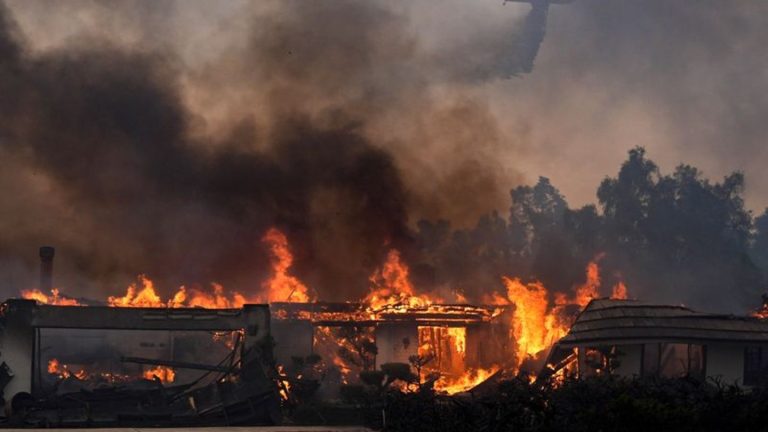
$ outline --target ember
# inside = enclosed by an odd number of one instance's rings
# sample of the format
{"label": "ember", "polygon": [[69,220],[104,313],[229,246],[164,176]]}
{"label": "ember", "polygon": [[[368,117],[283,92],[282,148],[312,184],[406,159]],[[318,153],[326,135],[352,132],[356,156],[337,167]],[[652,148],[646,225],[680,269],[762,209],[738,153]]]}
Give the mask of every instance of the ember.
{"label": "ember", "polygon": [[161,366],[157,366],[157,367],[144,371],[143,375],[144,379],[153,380],[157,379],[165,383],[170,383],[174,382],[175,376],[175,372],[172,368]]}

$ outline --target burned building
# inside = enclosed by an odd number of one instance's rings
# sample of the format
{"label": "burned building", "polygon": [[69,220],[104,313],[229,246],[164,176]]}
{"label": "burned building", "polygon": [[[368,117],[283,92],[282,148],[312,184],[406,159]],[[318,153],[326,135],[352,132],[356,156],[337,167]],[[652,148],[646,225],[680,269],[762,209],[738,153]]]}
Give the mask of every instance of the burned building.
{"label": "burned building", "polygon": [[375,309],[361,303],[272,303],[272,333],[275,340],[275,360],[289,369],[295,360],[315,355],[335,365],[340,374],[338,381],[343,384],[354,382],[362,370],[375,370],[383,365],[396,363],[417,365],[422,379],[440,376],[435,388],[449,392],[464,390],[478,383],[510,362],[509,317],[501,307],[489,306],[434,304],[414,306],[388,305]]}
{"label": "burned building", "polygon": [[585,377],[596,373],[607,372],[629,377],[658,376],[672,378],[685,376],[720,379],[722,383],[752,386],[768,376],[768,321],[757,317],[716,314],[698,312],[682,306],[656,305],[633,300],[598,299],[590,302],[577,318],[568,333],[553,346],[547,362],[550,367],[544,373],[570,373]]}
{"label": "burned building", "polygon": [[11,299],[4,303],[0,312],[0,378],[6,410],[14,420],[24,425],[55,426],[227,424],[273,424],[280,421],[277,391],[270,377],[269,310],[268,305],[247,305],[238,309],[168,308],[134,308],[59,306],[39,304],[31,300]]}

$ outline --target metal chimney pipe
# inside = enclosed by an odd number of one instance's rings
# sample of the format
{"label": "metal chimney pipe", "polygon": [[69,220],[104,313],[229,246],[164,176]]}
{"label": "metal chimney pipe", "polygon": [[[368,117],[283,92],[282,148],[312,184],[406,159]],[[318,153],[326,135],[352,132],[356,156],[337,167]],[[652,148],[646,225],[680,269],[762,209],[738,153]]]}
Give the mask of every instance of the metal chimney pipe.
{"label": "metal chimney pipe", "polygon": [[55,253],[54,247],[48,246],[43,246],[39,248],[39,253],[41,261],[40,272],[40,284],[39,289],[44,292],[49,292],[52,288],[53,264],[53,260]]}

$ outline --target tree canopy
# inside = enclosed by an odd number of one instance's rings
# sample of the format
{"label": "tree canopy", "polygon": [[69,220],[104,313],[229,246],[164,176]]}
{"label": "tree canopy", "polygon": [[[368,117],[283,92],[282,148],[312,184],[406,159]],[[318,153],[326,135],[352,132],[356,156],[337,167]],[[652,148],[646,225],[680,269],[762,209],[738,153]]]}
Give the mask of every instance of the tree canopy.
{"label": "tree canopy", "polygon": [[704,309],[743,312],[759,303],[768,270],[768,210],[755,219],[743,203],[744,175],[736,171],[716,183],[704,177],[701,171],[690,165],[680,165],[670,174],[664,174],[641,147],[631,149],[615,177],[606,177],[597,189],[598,204],[571,209],[563,196],[548,178],[541,177],[534,186],[519,186],[510,191],[511,203],[508,219],[495,212],[482,217],[473,228],[452,230],[447,221],[419,221],[416,237],[422,259],[420,266],[429,268],[435,285],[455,287],[478,301],[489,290],[502,288],[500,278],[505,275],[538,280],[554,291],[567,291],[584,280],[584,266],[599,256],[603,285],[609,286],[621,280],[630,288],[630,296],[644,300],[688,305]]}

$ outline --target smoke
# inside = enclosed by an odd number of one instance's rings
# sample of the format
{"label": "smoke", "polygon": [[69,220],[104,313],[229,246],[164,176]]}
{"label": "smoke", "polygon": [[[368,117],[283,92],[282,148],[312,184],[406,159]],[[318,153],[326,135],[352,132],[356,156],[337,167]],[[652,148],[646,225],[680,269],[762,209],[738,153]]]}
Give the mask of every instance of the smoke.
{"label": "smoke", "polygon": [[[227,44],[215,55],[194,55],[197,64],[191,68],[168,41],[149,47],[140,45],[162,16],[178,12],[177,3],[126,2],[119,9],[131,16],[148,16],[146,27],[131,29],[118,26],[112,35],[87,29],[62,44],[40,37],[45,43],[31,47],[5,6],[0,10],[1,150],[11,173],[4,175],[2,187],[10,197],[3,220],[2,259],[9,275],[7,295],[32,283],[38,244],[57,245],[57,283],[82,295],[102,296],[100,291],[118,289],[141,271],[169,289],[180,283],[218,281],[231,288],[253,293],[269,269],[259,238],[272,224],[286,230],[297,254],[295,271],[325,299],[346,299],[364,294],[368,276],[390,246],[408,250],[411,243],[409,217],[420,215],[471,219],[495,206],[508,186],[486,168],[486,157],[502,140],[492,114],[471,93],[449,88],[436,98],[418,54],[418,44],[405,15],[375,3],[339,2],[328,4],[280,2],[244,8],[248,23],[235,44]],[[63,10],[100,19],[111,16],[101,3],[73,2]],[[456,154],[435,157],[437,140],[456,149]],[[39,4],[16,4],[25,16],[37,16]],[[417,157],[396,160],[400,150]],[[428,187],[414,187],[415,181],[433,184]]]}
{"label": "smoke", "polygon": [[763,2],[710,0],[706,1],[627,1],[579,0],[568,5],[550,5],[546,36],[533,73],[508,85],[497,83],[493,85],[497,92],[507,91],[506,98],[493,100],[494,110],[509,114],[503,125],[527,125],[531,146],[525,162],[529,173],[548,176],[560,186],[571,203],[593,203],[595,186],[606,174],[613,173],[631,146],[644,145],[667,171],[680,163],[690,163],[702,168],[709,177],[719,178],[735,170],[743,170],[747,176],[746,198],[750,207],[760,209],[766,206],[766,174],[760,167],[765,156],[764,137],[768,131],[761,119],[768,110],[760,89],[768,84],[765,73],[768,60],[759,53],[768,33],[767,5]]}
{"label": "smoke", "polygon": [[[168,289],[180,283],[217,281],[249,293],[265,278],[268,261],[258,239],[269,225],[285,229],[297,255],[295,271],[326,300],[361,297],[370,273],[391,246],[401,247],[409,262],[419,262],[412,232],[419,218],[449,220],[451,229],[476,227],[479,216],[509,207],[509,190],[543,174],[574,204],[592,203],[599,180],[615,172],[630,147],[643,144],[667,173],[681,160],[699,166],[711,178],[742,168],[747,174],[746,198],[752,208],[764,206],[763,138],[767,60],[758,54],[766,37],[766,6],[757,2],[715,0],[695,2],[581,0],[568,4],[443,1],[298,2],[121,1],[79,0],[52,2],[10,0],[0,11],[0,185],[0,268],[6,276],[0,284],[8,295],[34,283],[37,244],[58,245],[56,277],[60,284],[82,295],[102,296],[100,291],[121,289],[135,274],[144,271]],[[466,263],[453,263],[451,272],[479,273]],[[562,274],[579,274],[580,262]],[[542,267],[558,269],[555,257]],[[493,216],[484,222],[495,228],[499,221]]]}

